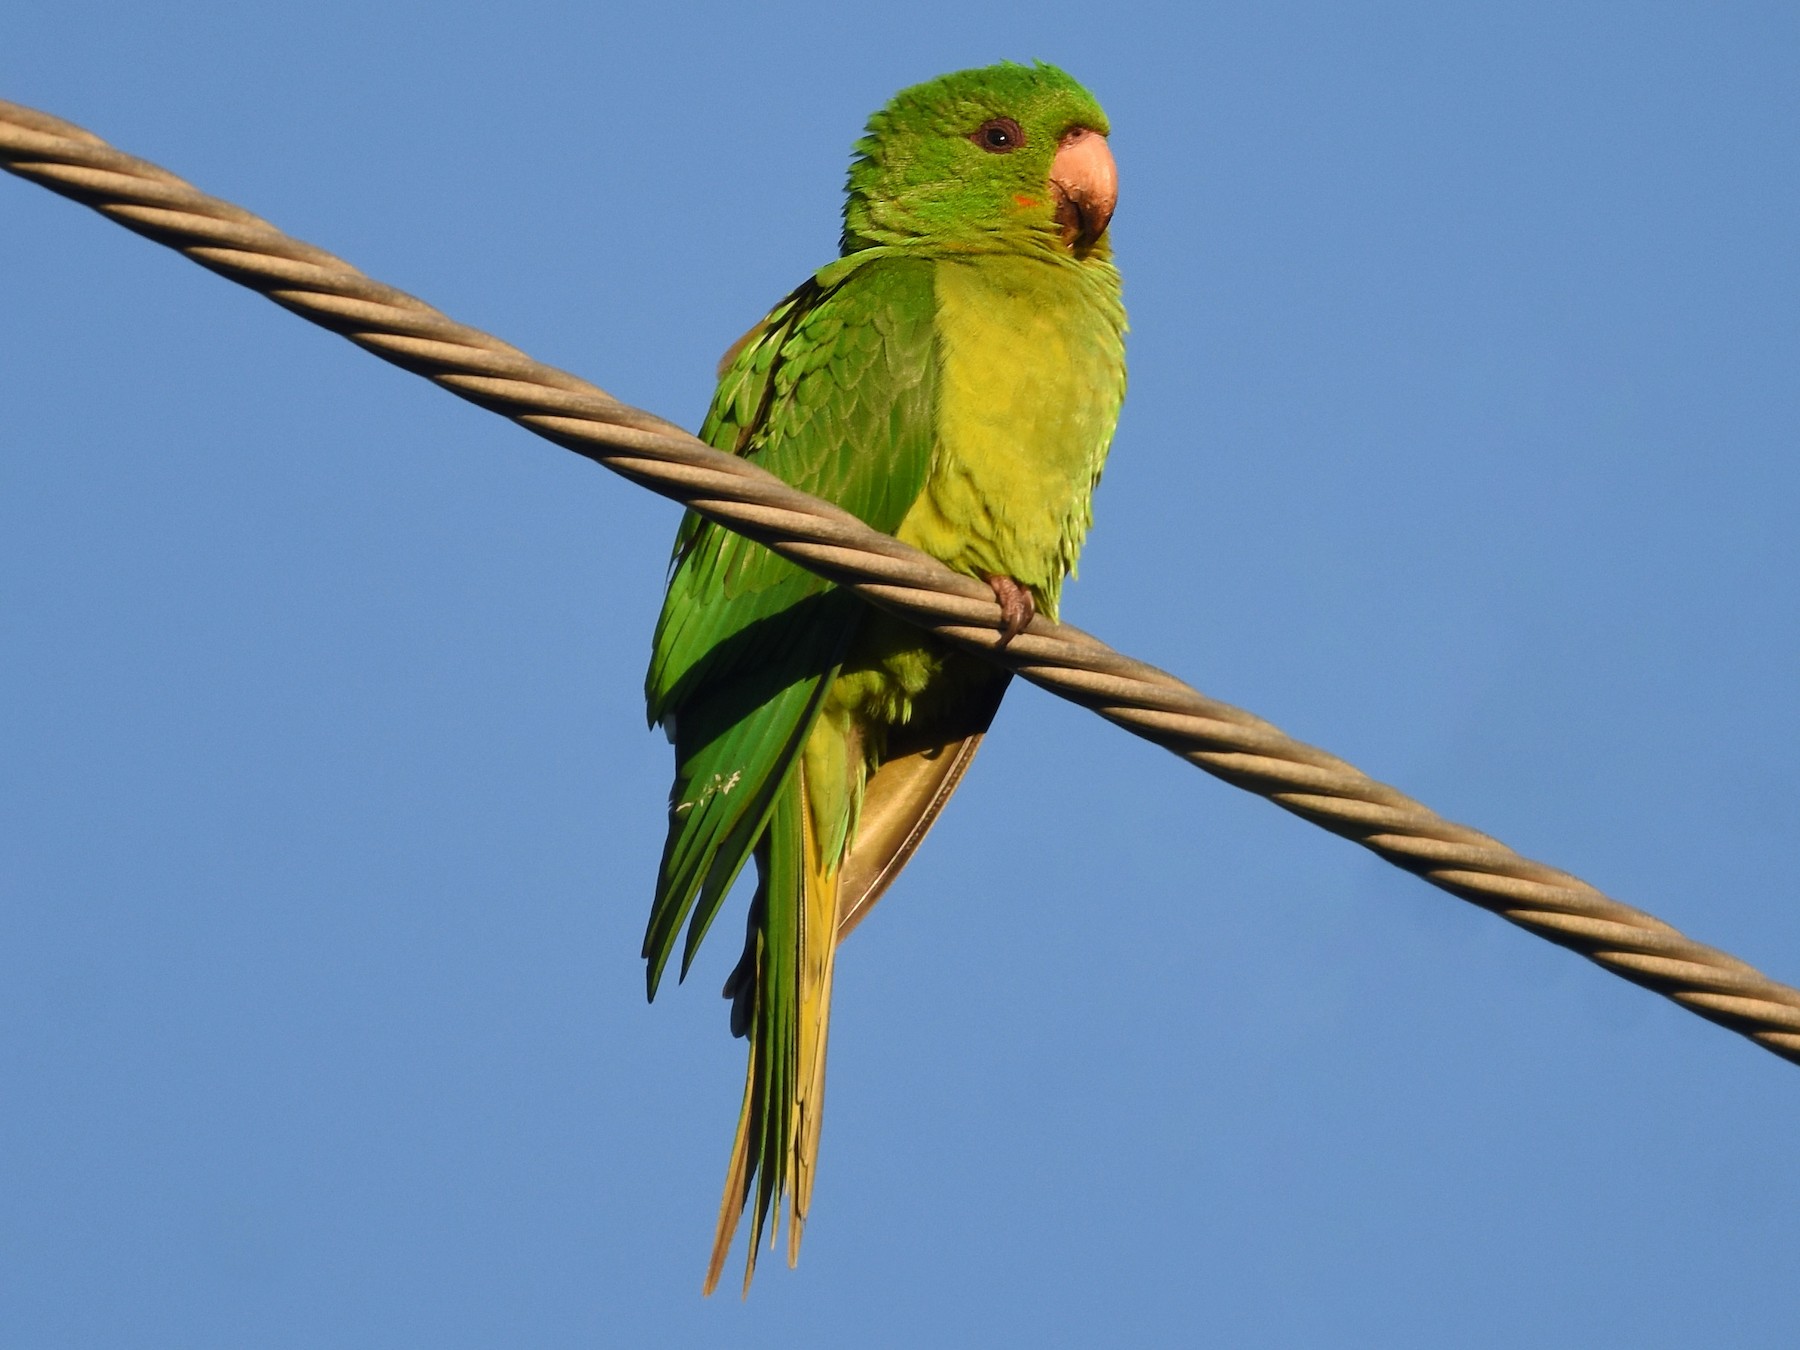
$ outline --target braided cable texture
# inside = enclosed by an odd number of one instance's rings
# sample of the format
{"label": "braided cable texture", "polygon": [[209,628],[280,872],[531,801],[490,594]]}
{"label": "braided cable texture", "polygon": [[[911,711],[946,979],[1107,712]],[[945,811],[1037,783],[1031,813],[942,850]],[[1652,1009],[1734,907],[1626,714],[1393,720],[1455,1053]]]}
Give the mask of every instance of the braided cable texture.
{"label": "braided cable texture", "polygon": [[368,277],[350,265],[58,118],[0,100],[0,167],[72,198],[382,357],[751,538],[938,636],[989,657],[1030,681],[1170,751],[1234,786],[1256,793],[1443,889],[1800,1063],[1800,992],[1557,869],[1525,858],[1485,834],[1445,820],[1409,797],[1240,709],[1208,698],[1166,673],[1122,655],[1077,629],[1038,618],[1005,649],[998,646],[999,607],[989,589],[737,457],[714,450],[679,428]]}

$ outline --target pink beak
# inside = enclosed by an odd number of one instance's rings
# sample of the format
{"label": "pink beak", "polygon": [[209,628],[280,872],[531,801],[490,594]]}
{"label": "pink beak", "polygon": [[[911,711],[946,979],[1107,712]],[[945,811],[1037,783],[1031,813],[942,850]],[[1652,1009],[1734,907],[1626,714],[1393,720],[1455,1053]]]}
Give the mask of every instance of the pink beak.
{"label": "pink beak", "polygon": [[1116,207],[1118,192],[1117,166],[1104,136],[1083,127],[1065,133],[1051,166],[1050,185],[1055,197],[1055,217],[1062,231],[1064,245],[1080,255],[1092,247],[1105,232]]}

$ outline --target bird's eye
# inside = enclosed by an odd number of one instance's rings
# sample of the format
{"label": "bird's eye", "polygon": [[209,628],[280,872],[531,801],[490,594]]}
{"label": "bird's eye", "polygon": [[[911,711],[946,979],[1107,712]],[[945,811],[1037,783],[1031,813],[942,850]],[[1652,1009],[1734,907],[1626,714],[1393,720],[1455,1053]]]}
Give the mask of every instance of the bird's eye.
{"label": "bird's eye", "polygon": [[1010,118],[1001,117],[988,120],[970,134],[970,139],[984,151],[997,154],[1009,153],[1023,145],[1025,141],[1024,132],[1017,122]]}

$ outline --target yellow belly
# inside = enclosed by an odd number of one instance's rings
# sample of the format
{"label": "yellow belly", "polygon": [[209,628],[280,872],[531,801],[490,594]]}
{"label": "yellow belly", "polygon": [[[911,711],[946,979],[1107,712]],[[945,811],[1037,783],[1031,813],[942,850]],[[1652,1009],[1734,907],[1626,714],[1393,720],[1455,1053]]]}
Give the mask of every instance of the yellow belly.
{"label": "yellow belly", "polygon": [[1085,267],[1030,258],[987,257],[937,263],[936,294],[940,356],[937,448],[924,490],[896,534],[962,572],[1010,576],[1033,591],[1041,609],[1054,618],[1063,577],[1070,573],[1091,519],[1090,501],[1107,449],[1123,390],[1122,317],[1113,288]]}
{"label": "yellow belly", "polygon": [[[1040,611],[1055,618],[1063,579],[1070,573],[1091,519],[1090,499],[1107,451],[1123,392],[1123,315],[1111,266],[986,256],[968,261],[939,260],[935,278],[939,356],[936,446],[924,489],[895,532],[898,537],[969,575],[1005,575],[1032,589]],[[948,650],[905,622],[873,611],[863,618],[854,645],[829,692],[816,735],[857,740],[852,756],[872,766],[882,758],[887,729],[934,715],[994,676],[988,662]]]}

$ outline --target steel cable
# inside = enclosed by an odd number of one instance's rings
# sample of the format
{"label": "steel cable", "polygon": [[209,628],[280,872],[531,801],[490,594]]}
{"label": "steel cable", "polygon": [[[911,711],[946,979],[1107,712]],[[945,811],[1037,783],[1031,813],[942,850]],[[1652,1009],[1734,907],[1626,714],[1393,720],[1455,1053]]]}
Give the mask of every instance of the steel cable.
{"label": "steel cable", "polygon": [[399,365],[753,539],[951,642],[976,651],[1221,778],[1367,848],[1385,860],[1750,1038],[1776,1054],[1800,1064],[1800,992],[1567,874],[1523,857],[1487,835],[1443,819],[1409,797],[1244,711],[1208,698],[1166,673],[1122,655],[1077,629],[1038,618],[1004,650],[998,644],[999,607],[989,589],[739,458],[712,449],[682,430],[366,276],[348,264],[58,118],[0,100],[0,167],[72,198]]}

